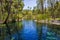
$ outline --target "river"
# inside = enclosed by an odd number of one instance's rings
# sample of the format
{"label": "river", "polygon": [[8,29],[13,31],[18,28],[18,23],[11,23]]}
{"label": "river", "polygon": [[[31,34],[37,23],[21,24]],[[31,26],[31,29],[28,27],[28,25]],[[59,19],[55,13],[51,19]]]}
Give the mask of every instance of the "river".
{"label": "river", "polygon": [[[13,38],[10,40],[60,40],[60,26],[55,25],[51,25],[45,24],[37,23],[31,20],[27,21],[28,20],[23,20],[22,23],[22,29],[18,32],[20,33],[16,33],[10,36]],[[8,36],[6,40],[9,40]]]}

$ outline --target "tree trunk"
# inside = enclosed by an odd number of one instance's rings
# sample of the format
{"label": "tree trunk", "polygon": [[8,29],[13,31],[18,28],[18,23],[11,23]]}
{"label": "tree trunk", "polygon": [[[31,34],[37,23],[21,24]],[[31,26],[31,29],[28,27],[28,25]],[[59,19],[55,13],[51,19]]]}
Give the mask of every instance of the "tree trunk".
{"label": "tree trunk", "polygon": [[8,7],[8,15],[5,20],[4,23],[5,25],[7,23],[9,16],[11,13],[11,5],[12,4],[8,5],[7,9]]}

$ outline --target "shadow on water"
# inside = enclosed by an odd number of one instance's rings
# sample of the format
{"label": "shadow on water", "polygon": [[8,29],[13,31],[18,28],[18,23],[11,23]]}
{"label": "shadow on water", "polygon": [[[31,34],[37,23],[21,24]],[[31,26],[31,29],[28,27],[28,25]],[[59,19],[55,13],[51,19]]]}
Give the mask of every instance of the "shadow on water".
{"label": "shadow on water", "polygon": [[[22,25],[23,25],[21,29],[23,30],[21,30],[17,33],[11,35],[12,39],[10,40],[38,40],[38,35],[36,27],[36,23],[35,22],[31,20],[29,21],[24,20],[22,21]],[[4,40],[9,40],[9,35],[8,37]],[[19,38],[18,39],[18,37],[19,37]]]}
{"label": "shadow on water", "polygon": [[[60,33],[60,30],[57,29],[57,28],[60,28],[60,26],[57,25],[48,25],[48,24],[37,24],[37,26],[38,28],[37,29],[38,29],[38,34],[39,34],[39,40],[60,40],[60,34],[59,33]],[[59,36],[58,36],[59,35]]]}
{"label": "shadow on water", "polygon": [[[19,28],[17,29],[15,28],[15,26],[14,27],[11,27],[11,29],[14,29],[14,31],[11,32],[12,33],[12,35],[10,35],[12,37],[11,40],[60,40],[60,26],[57,26],[57,25],[50,25],[50,24],[40,24],[41,23],[37,24],[37,23],[31,20],[29,20],[27,21],[27,20],[24,20],[22,21],[22,28],[19,29]],[[4,40],[10,40],[9,38],[9,36],[6,36]],[[19,22],[19,25],[21,25],[21,23]],[[17,25],[16,27],[18,27]],[[2,36],[4,36],[2,35]],[[20,26],[19,26],[20,27]],[[5,30],[5,29],[4,29]],[[21,29],[21,30],[20,30]],[[5,32],[5,31],[4,31]],[[15,32],[14,31],[15,31]],[[6,34],[7,35],[7,34]],[[0,38],[1,38],[1,37]]]}

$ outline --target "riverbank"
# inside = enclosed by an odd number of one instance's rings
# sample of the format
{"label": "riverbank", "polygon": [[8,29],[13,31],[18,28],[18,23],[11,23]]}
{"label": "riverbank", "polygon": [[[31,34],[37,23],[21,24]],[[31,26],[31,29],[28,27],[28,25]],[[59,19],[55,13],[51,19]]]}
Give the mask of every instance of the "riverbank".
{"label": "riverbank", "polygon": [[51,24],[60,25],[60,21],[56,20],[48,20],[50,21],[46,20],[34,20],[35,22],[40,23],[44,23]]}
{"label": "riverbank", "polygon": [[[35,22],[40,23],[44,23],[51,24],[60,25],[60,20],[34,20]],[[20,20],[16,20],[16,22],[19,21],[25,20],[23,19],[18,19]],[[0,24],[4,23],[2,22],[4,21],[0,21]],[[8,21],[11,22],[11,21],[12,20]]]}

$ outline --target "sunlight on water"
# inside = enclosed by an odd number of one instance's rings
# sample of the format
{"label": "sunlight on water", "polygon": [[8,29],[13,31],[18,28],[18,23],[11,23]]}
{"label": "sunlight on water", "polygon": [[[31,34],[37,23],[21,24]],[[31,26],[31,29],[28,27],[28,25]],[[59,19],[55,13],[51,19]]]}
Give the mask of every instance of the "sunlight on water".
{"label": "sunlight on water", "polygon": [[36,24],[32,21],[26,21],[28,22],[24,21],[23,22],[23,28],[21,36],[22,36],[22,40],[38,40],[38,34],[36,28]]}
{"label": "sunlight on water", "polygon": [[[52,28],[54,27],[51,28],[51,25],[52,26],[54,25],[41,24],[37,25],[34,21],[30,20],[29,21],[25,20],[23,20],[22,23],[23,27],[22,25],[21,31],[20,29],[18,34],[17,32],[11,35],[12,39],[11,37],[11,40],[60,40],[60,34],[56,34],[58,33],[56,32],[60,33],[57,31],[60,31],[56,28]],[[4,40],[10,40],[9,36]],[[49,27],[50,26],[50,29]],[[55,29],[55,30],[54,31],[54,29]]]}

